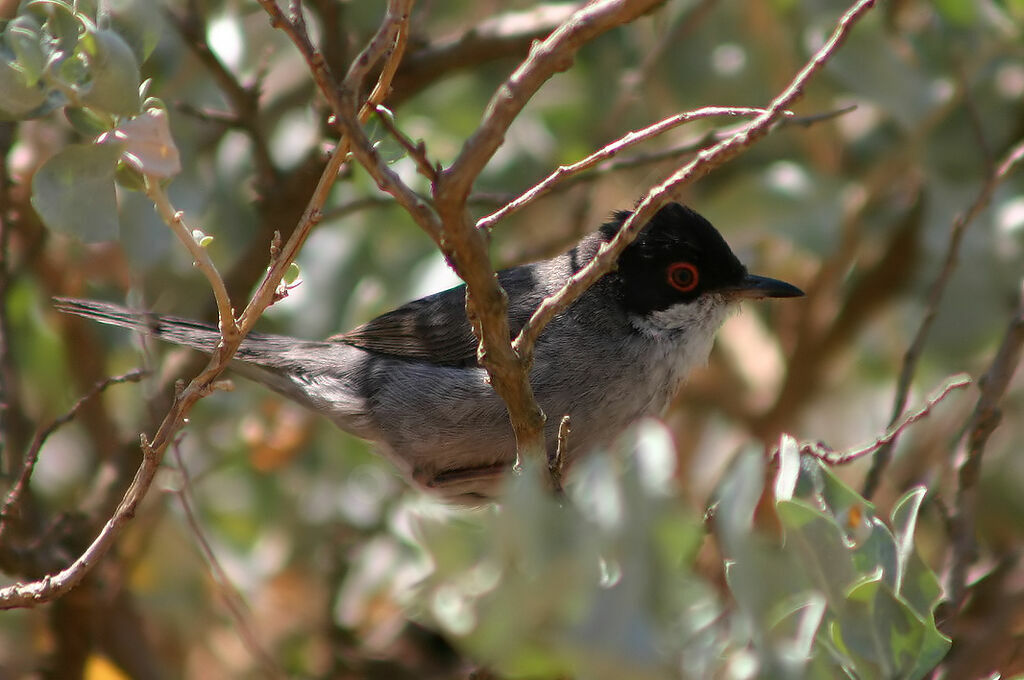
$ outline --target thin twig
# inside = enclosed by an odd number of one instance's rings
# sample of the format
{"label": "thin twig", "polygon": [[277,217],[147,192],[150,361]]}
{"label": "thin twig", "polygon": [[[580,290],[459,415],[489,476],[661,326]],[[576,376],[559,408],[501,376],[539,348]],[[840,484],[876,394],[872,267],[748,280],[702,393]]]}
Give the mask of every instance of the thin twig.
{"label": "thin twig", "polygon": [[801,453],[807,453],[831,465],[846,465],[874,452],[895,439],[901,433],[911,425],[929,415],[932,410],[951,393],[956,390],[961,389],[973,383],[972,379],[966,375],[959,375],[949,378],[926,402],[921,408],[904,416],[899,422],[889,426],[885,433],[877,438],[872,443],[841,453],[836,453],[823,444],[806,444],[801,449]]}
{"label": "thin twig", "polygon": [[107,378],[95,385],[72,406],[67,412],[36,432],[30,445],[23,459],[22,468],[17,481],[11,489],[0,511],[0,542],[1,544],[11,516],[16,511],[33,473],[42,447],[46,441],[55,431],[75,418],[81,409],[91,400],[111,386],[127,382],[138,382],[148,371],[137,369],[124,374]]}
{"label": "thin twig", "polygon": [[1021,287],[1019,301],[996,355],[983,377],[979,380],[980,394],[974,411],[966,427],[966,455],[959,469],[954,513],[950,520],[953,553],[948,589],[953,619],[963,605],[967,594],[967,570],[976,559],[977,551],[975,528],[978,483],[984,451],[989,437],[998,426],[1002,417],[999,405],[1020,362],[1024,345],[1024,286]]}
{"label": "thin twig", "polygon": [[432,182],[436,181],[438,176],[438,169],[430,163],[426,153],[425,145],[422,141],[414,142],[395,125],[390,111],[379,105],[375,105],[374,110],[379,121],[405,150],[414,161],[420,174]]}
{"label": "thin twig", "polygon": [[224,282],[217,270],[205,247],[200,244],[193,235],[193,230],[185,224],[183,213],[174,208],[159,179],[148,175],[144,175],[147,195],[154,204],[161,217],[190,254],[196,267],[203,273],[211,287],[216,301],[218,312],[218,325],[222,338],[226,342],[232,342],[239,332],[230,299]]}
{"label": "thin twig", "polygon": [[691,121],[718,116],[749,116],[763,113],[764,109],[741,107],[706,107],[699,109],[674,115],[646,127],[629,133],[575,163],[558,167],[553,173],[499,210],[479,219],[476,223],[477,229],[492,229],[497,222],[514,213],[548,192],[557,184],[568,177],[584,171],[614,156],[628,148]]}
{"label": "thin twig", "polygon": [[211,573],[216,589],[235,624],[239,637],[249,652],[258,662],[269,677],[284,678],[285,674],[269,652],[265,649],[251,625],[249,608],[245,600],[221,565],[212,547],[207,539],[193,508],[192,491],[192,479],[181,454],[176,441],[171,450],[183,482],[175,492],[184,513],[186,522]]}
{"label": "thin twig", "polygon": [[[743,126],[731,126],[721,129],[713,130],[687,141],[650,152],[612,159],[607,159],[594,167],[582,168],[575,172],[566,174],[561,180],[530,200],[556,192],[560,192],[584,182],[590,182],[614,173],[676,158],[694,153],[727,139],[741,130]],[[788,112],[774,124],[777,129],[794,126],[806,127],[847,114],[856,109],[856,105],[850,105],[842,108],[804,116],[796,116]],[[483,220],[489,220],[498,213],[486,216]],[[478,221],[478,227],[492,225],[481,225]],[[760,112],[764,109],[753,109]],[[542,181],[547,182],[549,177]]]}
{"label": "thin twig", "polygon": [[[946,288],[958,262],[960,246],[969,226],[988,205],[996,189],[1006,178],[1024,156],[1024,141],[1020,141],[1012,148],[989,176],[966,211],[958,215],[952,224],[942,267],[929,289],[924,316],[912,341],[905,354],[898,379],[890,422],[896,422],[904,409],[916,369],[932,326],[936,318]],[[894,440],[881,449],[874,458],[864,483],[863,494],[865,498],[871,498],[877,490],[884,471],[891,459]]]}
{"label": "thin twig", "polygon": [[557,494],[563,493],[563,472],[565,457],[568,445],[568,438],[571,432],[571,426],[570,415],[566,414],[562,418],[559,424],[557,436],[557,446],[553,455],[549,455],[548,466],[548,470],[553,490]]}
{"label": "thin twig", "polygon": [[570,278],[562,289],[542,302],[513,342],[513,347],[526,360],[532,355],[533,347],[543,328],[559,313],[567,308],[595,282],[613,268],[618,256],[633,240],[657,209],[667,201],[672,191],[682,185],[693,181],[741,153],[767,134],[776,120],[801,96],[803,89],[814,74],[820,70],[845,39],[855,24],[874,4],[874,0],[860,0],[843,15],[831,37],[764,112],[729,138],[698,154],[697,158],[673,174],[661,184],[650,191],[638,205],[613,239],[602,246],[590,262]]}
{"label": "thin twig", "polygon": [[[321,209],[344,158],[345,140],[341,140],[323,174],[300,222],[286,244],[277,253],[266,276],[238,321],[238,332],[229,340],[224,338],[211,357],[206,367],[176,397],[151,442],[144,434],[139,437],[143,460],[117,508],[93,541],[70,565],[58,573],[29,583],[21,583],[0,589],[0,609],[33,606],[53,600],[75,587],[111,547],[148,492],[167,448],[183,425],[187,414],[198,401],[219,387],[218,377],[226,368],[242,340],[274,298],[284,274],[315,224],[319,221]],[[408,21],[408,12],[395,14],[394,9],[408,6],[409,0],[393,0],[377,34],[371,42],[374,50],[364,50],[351,69],[345,83],[346,88],[358,91],[369,67],[390,51],[388,59],[401,59],[393,49],[400,25]],[[276,24],[305,41],[305,45],[311,47],[300,21],[288,22],[272,0],[260,0]],[[307,61],[317,79],[330,76],[322,57],[314,51]],[[394,71],[385,67],[384,74]]]}

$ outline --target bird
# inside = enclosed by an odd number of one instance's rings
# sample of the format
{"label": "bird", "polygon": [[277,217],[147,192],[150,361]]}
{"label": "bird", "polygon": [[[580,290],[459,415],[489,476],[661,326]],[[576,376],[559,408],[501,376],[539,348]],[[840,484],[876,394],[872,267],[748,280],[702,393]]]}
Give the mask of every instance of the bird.
{"label": "bird", "polygon": [[[242,342],[229,368],[328,418],[342,430],[370,442],[412,483],[452,501],[472,503],[497,498],[505,472],[516,462],[516,445],[506,406],[492,388],[478,358],[478,343],[466,314],[464,284],[410,302],[346,332],[318,341],[252,332]],[[545,326],[536,343],[530,379],[537,402],[546,415],[545,438],[553,452],[562,415],[569,415],[573,427],[562,452],[565,469],[590,451],[607,444],[639,418],[662,414],[694,368],[707,362],[716,332],[743,299],[800,297],[805,294],[789,282],[750,274],[715,227],[690,207],[671,202],[659,209],[621,254],[615,267]],[[602,227],[559,256],[498,271],[498,279],[507,294],[510,331],[515,336],[544,299],[555,293],[615,235],[631,213],[619,210]],[[106,302],[57,297],[54,304],[59,310],[210,353],[221,338],[215,325],[173,316],[141,312]]]}

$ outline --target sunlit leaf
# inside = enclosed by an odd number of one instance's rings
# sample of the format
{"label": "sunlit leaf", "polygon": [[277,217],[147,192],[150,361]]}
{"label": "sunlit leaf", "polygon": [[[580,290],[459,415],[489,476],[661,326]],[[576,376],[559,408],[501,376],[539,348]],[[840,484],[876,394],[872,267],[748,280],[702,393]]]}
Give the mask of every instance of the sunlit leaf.
{"label": "sunlit leaf", "polygon": [[83,43],[85,52],[89,57],[89,73],[91,80],[81,98],[83,104],[114,115],[129,115],[138,113],[140,107],[139,88],[141,78],[137,61],[129,45],[113,30],[101,29],[86,33]]}
{"label": "sunlit leaf", "polygon": [[8,23],[3,32],[3,38],[8,47],[14,52],[19,70],[24,74],[26,84],[32,86],[36,85],[43,72],[47,59],[44,50],[43,44],[44,37],[41,25],[35,17],[26,14],[18,16]]}
{"label": "sunlit leaf", "polygon": [[15,119],[25,117],[41,106],[46,100],[46,92],[37,85],[30,85],[24,73],[11,60],[0,60],[0,118],[9,119]]}
{"label": "sunlit leaf", "polygon": [[160,178],[169,178],[179,173],[181,169],[180,156],[171,134],[167,112],[162,108],[149,108],[141,115],[132,117],[119,125],[114,134],[123,145],[125,161],[141,173]]}

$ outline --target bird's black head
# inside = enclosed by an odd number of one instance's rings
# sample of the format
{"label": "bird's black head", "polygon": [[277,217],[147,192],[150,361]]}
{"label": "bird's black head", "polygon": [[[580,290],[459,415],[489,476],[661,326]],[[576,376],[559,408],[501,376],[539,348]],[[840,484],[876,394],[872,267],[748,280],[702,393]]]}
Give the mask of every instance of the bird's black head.
{"label": "bird's black head", "polygon": [[[630,312],[642,314],[663,310],[677,304],[693,302],[706,293],[718,293],[733,298],[790,297],[804,295],[799,289],[782,281],[750,275],[712,224],[693,210],[678,203],[670,203],[659,210],[619,258],[617,276],[624,306]],[[611,239],[630,213],[619,211],[612,220],[601,227],[604,236]]]}

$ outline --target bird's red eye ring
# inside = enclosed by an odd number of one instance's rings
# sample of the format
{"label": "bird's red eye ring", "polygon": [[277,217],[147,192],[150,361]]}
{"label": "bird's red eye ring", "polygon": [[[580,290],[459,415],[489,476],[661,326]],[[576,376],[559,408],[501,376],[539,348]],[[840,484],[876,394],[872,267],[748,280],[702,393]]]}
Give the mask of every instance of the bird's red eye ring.
{"label": "bird's red eye ring", "polygon": [[679,262],[671,264],[668,268],[668,283],[679,292],[686,293],[692,292],[697,287],[699,280],[698,270],[696,266],[688,262]]}

